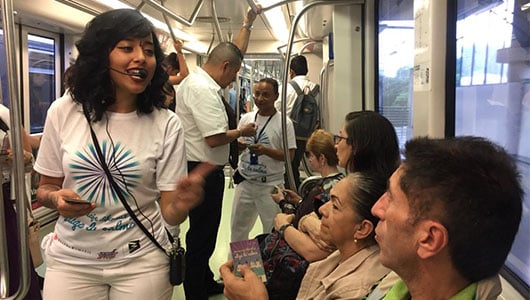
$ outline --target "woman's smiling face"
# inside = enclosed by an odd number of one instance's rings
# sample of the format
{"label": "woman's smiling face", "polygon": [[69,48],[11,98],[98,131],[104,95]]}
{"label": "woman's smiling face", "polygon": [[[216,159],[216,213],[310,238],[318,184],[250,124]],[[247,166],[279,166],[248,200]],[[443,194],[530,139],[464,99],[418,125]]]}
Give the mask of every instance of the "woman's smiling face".
{"label": "woman's smiling face", "polygon": [[[127,39],[119,41],[109,54],[109,59],[110,77],[116,89],[116,96],[124,94],[127,95],[136,95],[142,93],[153,78],[156,66],[156,60],[154,52],[153,36],[149,35],[143,38]],[[145,77],[132,75],[136,72],[144,72],[148,75]]]}

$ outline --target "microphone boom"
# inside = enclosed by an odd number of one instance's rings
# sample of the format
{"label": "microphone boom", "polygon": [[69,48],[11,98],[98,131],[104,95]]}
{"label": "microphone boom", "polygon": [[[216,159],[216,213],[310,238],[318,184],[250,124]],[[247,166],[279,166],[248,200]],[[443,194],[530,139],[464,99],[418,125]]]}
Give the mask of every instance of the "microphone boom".
{"label": "microphone boom", "polygon": [[126,75],[133,77],[138,77],[142,79],[148,78],[147,77],[147,73],[145,70],[141,69],[136,69],[129,71],[125,71],[127,72],[122,71],[112,68],[109,67],[109,69],[116,72],[121,74]]}

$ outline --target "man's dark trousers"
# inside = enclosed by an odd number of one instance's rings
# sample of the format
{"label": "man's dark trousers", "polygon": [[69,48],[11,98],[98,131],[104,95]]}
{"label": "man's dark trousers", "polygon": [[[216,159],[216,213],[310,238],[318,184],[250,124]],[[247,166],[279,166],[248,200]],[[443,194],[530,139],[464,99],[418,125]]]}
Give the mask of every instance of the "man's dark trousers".
{"label": "man's dark trousers", "polygon": [[[204,188],[204,199],[201,204],[189,212],[189,222],[190,226],[186,236],[186,262],[184,287],[186,299],[193,300],[208,300],[208,288],[215,284],[214,275],[209,266],[209,260],[214,251],[221,218],[222,204],[224,189],[224,175],[222,167],[219,167],[206,177]],[[198,162],[188,162],[188,173],[198,164]]]}

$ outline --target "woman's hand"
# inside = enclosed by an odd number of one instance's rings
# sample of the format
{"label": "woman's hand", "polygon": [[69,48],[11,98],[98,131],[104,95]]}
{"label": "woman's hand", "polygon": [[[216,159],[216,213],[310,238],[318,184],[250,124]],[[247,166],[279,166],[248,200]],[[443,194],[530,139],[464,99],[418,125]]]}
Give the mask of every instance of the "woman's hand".
{"label": "woman's hand", "polygon": [[303,232],[308,234],[311,239],[321,250],[329,252],[335,250],[335,247],[322,240],[320,233],[321,233],[320,228],[321,222],[317,215],[313,211],[312,213],[301,218],[298,225],[298,229]]}
{"label": "woman's hand", "polygon": [[239,267],[242,277],[238,277],[233,274],[233,261],[231,260],[220,266],[219,270],[225,286],[224,291],[224,295],[231,300],[264,300],[269,298],[265,286],[255,273],[246,265],[240,265]]}
{"label": "woman's hand", "polygon": [[281,226],[286,224],[291,223],[294,218],[294,214],[288,214],[280,213],[276,215],[274,221],[274,227],[276,231],[279,231]]}
{"label": "woman's hand", "polygon": [[203,199],[204,190],[203,188],[205,177],[207,177],[210,172],[214,170],[216,166],[210,163],[201,163],[190,172],[187,177],[182,178],[177,184],[176,191],[176,197],[173,202],[174,208],[178,211],[187,212],[201,203]]}
{"label": "woman's hand", "polygon": [[173,45],[176,51],[176,52],[181,54],[182,52],[183,46],[183,42],[181,40],[177,40],[173,42]]}
{"label": "woman's hand", "polygon": [[66,201],[65,198],[80,199],[79,195],[71,190],[67,189],[62,189],[53,192],[49,192],[48,196],[55,205],[58,212],[61,216],[69,218],[73,218],[82,216],[86,215],[93,210],[96,206],[96,204],[91,202],[83,203],[75,203]]}

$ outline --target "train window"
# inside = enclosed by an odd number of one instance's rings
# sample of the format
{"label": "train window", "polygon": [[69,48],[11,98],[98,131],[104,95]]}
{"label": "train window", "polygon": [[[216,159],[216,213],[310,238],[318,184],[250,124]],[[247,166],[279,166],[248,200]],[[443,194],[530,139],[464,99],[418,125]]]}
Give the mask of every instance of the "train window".
{"label": "train window", "polygon": [[515,277],[507,278],[514,287],[522,287],[522,292],[527,294],[530,281],[530,252],[528,248],[530,240],[530,139],[524,138],[530,130],[530,84],[527,78],[530,71],[526,56],[530,45],[528,32],[530,28],[529,17],[530,11],[523,8],[519,0],[474,2],[471,6],[469,1],[458,1],[456,65],[455,134],[483,136],[492,140],[503,146],[516,160],[522,176],[522,183],[526,194],[523,205],[523,216],[516,239],[506,262],[506,266]]}
{"label": "train window", "polygon": [[378,66],[379,80],[379,97],[378,101],[379,112],[390,120],[394,126],[399,139],[400,147],[403,147],[405,142],[412,137],[412,93],[413,73],[412,69],[414,61],[414,33],[413,0],[402,1],[397,4],[393,1],[379,1],[379,25],[378,44],[379,62]]}
{"label": "train window", "polygon": [[28,49],[23,55],[23,74],[28,74],[28,82],[24,82],[25,108],[25,116],[30,116],[25,118],[25,126],[29,129],[30,133],[40,133],[43,129],[47,111],[50,105],[58,96],[58,90],[60,86],[58,72],[59,63],[58,46],[58,36],[45,32],[28,29],[24,32],[23,49]]}

